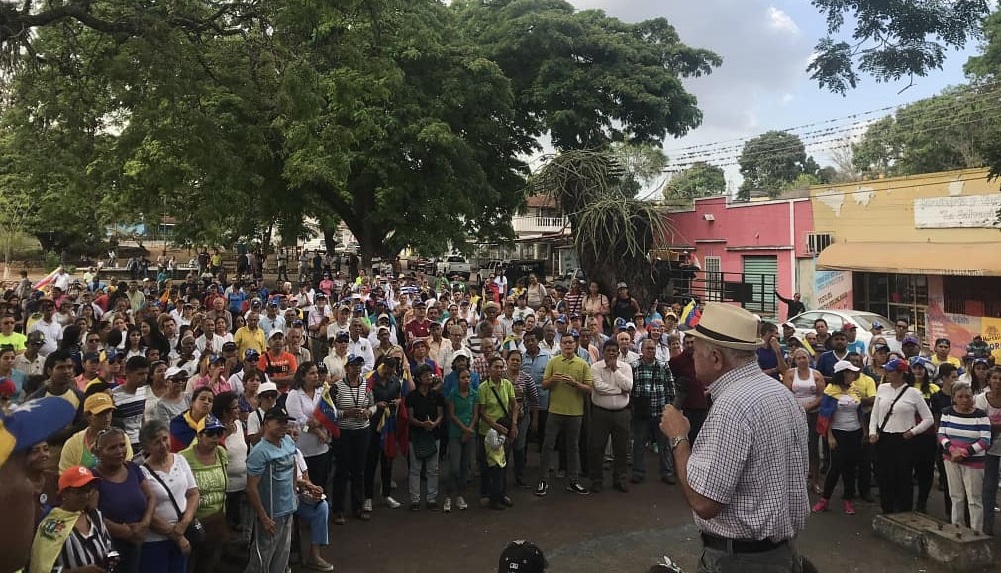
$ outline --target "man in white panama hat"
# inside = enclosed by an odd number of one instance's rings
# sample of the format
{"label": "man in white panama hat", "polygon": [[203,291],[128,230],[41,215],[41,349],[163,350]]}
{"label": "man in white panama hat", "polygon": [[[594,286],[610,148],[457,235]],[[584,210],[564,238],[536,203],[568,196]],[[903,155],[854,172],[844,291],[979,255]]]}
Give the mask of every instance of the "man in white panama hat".
{"label": "man in white panama hat", "polygon": [[689,421],[671,405],[664,409],[660,425],[672,448],[678,481],[694,514],[705,547],[697,570],[708,573],[745,571],[758,566],[771,571],[801,572],[804,564],[791,542],[805,526],[809,505],[805,478],[808,468],[808,431],[802,421],[804,412],[790,392],[780,382],[764,374],[757,365],[755,351],[759,346],[758,319],[742,308],[719,303],[706,304],[700,323],[685,335],[695,337],[694,360],[697,380],[706,384],[714,403],[695,444],[688,444]]}

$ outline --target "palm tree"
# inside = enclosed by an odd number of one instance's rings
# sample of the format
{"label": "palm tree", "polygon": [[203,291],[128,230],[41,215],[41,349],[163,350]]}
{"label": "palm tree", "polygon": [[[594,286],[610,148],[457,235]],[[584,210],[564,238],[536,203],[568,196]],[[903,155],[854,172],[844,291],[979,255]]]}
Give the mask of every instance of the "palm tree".
{"label": "palm tree", "polygon": [[657,294],[649,252],[656,242],[670,233],[672,227],[654,203],[633,198],[638,174],[629,170],[613,151],[570,150],[553,156],[531,179],[533,193],[551,197],[572,226],[574,244],[580,260],[580,265],[590,280],[598,280],[603,292],[614,292],[616,283],[622,281],[629,285],[631,295],[643,305],[651,303]]}

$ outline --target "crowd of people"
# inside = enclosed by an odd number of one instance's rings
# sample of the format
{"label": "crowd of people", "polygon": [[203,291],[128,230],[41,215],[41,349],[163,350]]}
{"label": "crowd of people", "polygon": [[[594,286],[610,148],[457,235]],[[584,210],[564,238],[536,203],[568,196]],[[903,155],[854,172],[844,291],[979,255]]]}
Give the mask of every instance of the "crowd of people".
{"label": "crowd of people", "polygon": [[[74,406],[74,418],[26,447],[37,523],[30,570],[147,571],[208,571],[243,559],[247,571],[283,573],[293,552],[309,570],[333,571],[320,552],[329,542],[329,528],[373,519],[380,510],[451,512],[478,506],[501,512],[515,505],[510,493],[515,486],[546,497],[555,486],[580,497],[602,492],[607,486],[623,493],[646,480],[647,454],[656,456],[657,479],[670,487],[678,481],[672,442],[657,422],[670,406],[686,416],[685,442],[695,444],[714,400],[704,376],[696,376],[694,331],[701,307],[695,299],[647,306],[632,297],[625,282],[608,292],[594,281],[547,286],[534,275],[511,286],[501,273],[474,284],[418,274],[372,275],[327,270],[296,285],[281,280],[271,289],[257,273],[228,280],[222,264],[215,275],[192,273],[182,281],[106,281],[95,275],[82,282],[58,272],[44,292],[22,285],[6,293],[0,307],[0,405],[10,417],[56,398]],[[1001,416],[1001,372],[979,353],[961,366],[943,339],[926,358],[905,323],[896,337],[875,333],[870,346],[859,347],[851,325],[831,334],[819,324],[815,338],[798,339],[791,324],[760,323],[759,373],[783,381],[799,405],[810,432],[809,485],[820,496],[813,511],[825,511],[839,482],[844,483],[843,511],[853,514],[855,493],[869,500],[875,473],[883,511],[910,511],[917,481],[917,508],[924,511],[937,467],[953,520],[991,534],[1001,446],[992,446]],[[530,475],[527,455],[537,447],[540,470]],[[394,483],[394,467],[406,470],[406,483]]]}

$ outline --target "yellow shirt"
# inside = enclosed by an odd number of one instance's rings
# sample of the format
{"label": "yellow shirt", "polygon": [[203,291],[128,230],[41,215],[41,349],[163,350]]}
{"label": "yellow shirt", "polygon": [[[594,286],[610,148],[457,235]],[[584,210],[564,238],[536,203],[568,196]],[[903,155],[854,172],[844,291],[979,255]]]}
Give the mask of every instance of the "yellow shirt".
{"label": "yellow shirt", "polygon": [[[82,465],[90,469],[96,467],[98,462],[97,457],[89,450],[94,444],[85,444],[87,429],[83,429],[72,436],[65,443],[61,451],[58,467],[60,473],[73,466],[78,465]],[[133,457],[133,451],[128,439],[125,439],[126,449],[126,460],[131,460]]]}
{"label": "yellow shirt", "polygon": [[[555,382],[550,388],[550,398],[549,413],[570,416],[582,416],[584,403],[583,396],[580,390],[560,382]],[[566,374],[579,383],[592,385],[591,367],[583,359],[575,355],[570,361],[560,355],[551,358],[547,364],[544,374],[544,379],[549,379],[555,374]]]}
{"label": "yellow shirt", "polygon": [[957,368],[960,368],[961,366],[960,360],[956,357],[949,355],[945,361],[939,360],[937,354],[933,353],[931,357],[932,363],[937,367],[943,363],[947,363],[951,364]]}
{"label": "yellow shirt", "polygon": [[263,355],[266,350],[266,345],[264,332],[262,328],[257,328],[252,332],[248,327],[244,326],[239,328],[234,335],[234,342],[238,348],[238,356],[242,358],[245,354],[246,350],[251,348],[257,350],[259,354]]}

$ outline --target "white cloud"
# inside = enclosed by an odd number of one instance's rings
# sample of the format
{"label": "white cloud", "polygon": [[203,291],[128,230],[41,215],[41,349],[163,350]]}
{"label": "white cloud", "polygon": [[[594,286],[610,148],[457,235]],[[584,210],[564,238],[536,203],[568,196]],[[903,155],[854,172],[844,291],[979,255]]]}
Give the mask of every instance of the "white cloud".
{"label": "white cloud", "polygon": [[784,93],[781,97],[781,101],[783,104],[787,104],[792,102],[795,98],[794,94],[790,93],[786,92],[788,93]]}
{"label": "white cloud", "polygon": [[783,11],[773,6],[769,6],[767,12],[768,16],[771,21],[771,27],[777,30],[784,31],[789,33],[799,35],[800,29],[791,17]]}

